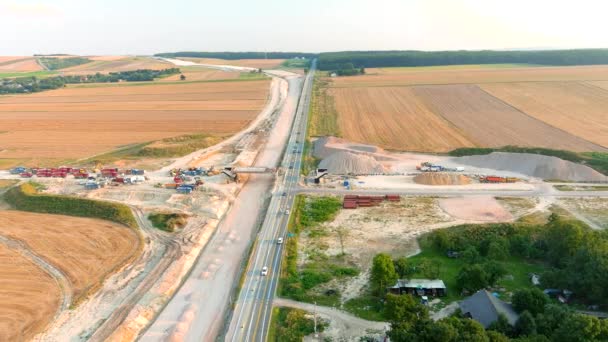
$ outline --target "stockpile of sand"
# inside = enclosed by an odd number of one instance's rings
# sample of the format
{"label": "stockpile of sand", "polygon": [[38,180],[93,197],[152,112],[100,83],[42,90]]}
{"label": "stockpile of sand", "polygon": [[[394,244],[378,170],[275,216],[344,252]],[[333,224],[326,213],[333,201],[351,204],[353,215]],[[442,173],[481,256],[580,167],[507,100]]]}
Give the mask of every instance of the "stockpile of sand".
{"label": "stockpile of sand", "polygon": [[460,174],[440,173],[430,173],[428,172],[417,175],[414,179],[415,183],[429,185],[463,185],[470,184],[471,180],[466,176]]}
{"label": "stockpile of sand", "polygon": [[454,158],[453,162],[463,165],[500,170],[509,171],[543,179],[555,179],[573,181],[608,181],[607,177],[587,166],[578,164],[555,157],[524,153],[495,152],[487,155],[479,155]]}
{"label": "stockpile of sand", "polygon": [[319,167],[320,168],[328,169],[328,172],[332,174],[345,174],[364,175],[384,173],[386,170],[376,159],[371,156],[357,154],[349,152],[335,152],[324,159],[320,162]]}

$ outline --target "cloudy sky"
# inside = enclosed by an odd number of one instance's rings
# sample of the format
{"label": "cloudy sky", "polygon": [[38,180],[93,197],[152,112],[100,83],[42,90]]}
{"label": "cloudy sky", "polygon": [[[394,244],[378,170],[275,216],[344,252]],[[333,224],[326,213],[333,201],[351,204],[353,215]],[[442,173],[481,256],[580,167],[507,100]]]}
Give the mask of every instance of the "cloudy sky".
{"label": "cloudy sky", "polygon": [[150,54],[160,52],[191,50],[202,51],[296,51],[315,52],[345,50],[379,50],[396,49],[429,50],[542,48],[608,47],[608,24],[604,23],[608,9],[608,1],[602,0],[375,0],[313,0],[301,1],[279,0],[164,0],[0,0],[0,55],[29,55],[37,53],[110,54]]}

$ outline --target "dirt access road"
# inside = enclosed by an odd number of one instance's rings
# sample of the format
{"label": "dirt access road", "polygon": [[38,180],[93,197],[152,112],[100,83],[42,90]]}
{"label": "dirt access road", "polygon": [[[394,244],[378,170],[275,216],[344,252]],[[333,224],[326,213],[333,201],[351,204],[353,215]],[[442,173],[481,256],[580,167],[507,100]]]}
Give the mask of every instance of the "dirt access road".
{"label": "dirt access road", "polygon": [[[274,179],[274,175],[252,175],[239,193],[232,207],[219,226],[216,232],[199,257],[188,278],[140,339],[142,341],[213,341],[222,329],[233,291],[238,281],[237,277],[261,219]],[[281,101],[278,119],[270,132],[266,143],[256,160],[255,166],[272,167],[276,166],[281,156],[290,131],[302,85],[301,76],[281,71],[265,71],[272,76],[281,77],[288,81],[289,86],[286,98]]]}

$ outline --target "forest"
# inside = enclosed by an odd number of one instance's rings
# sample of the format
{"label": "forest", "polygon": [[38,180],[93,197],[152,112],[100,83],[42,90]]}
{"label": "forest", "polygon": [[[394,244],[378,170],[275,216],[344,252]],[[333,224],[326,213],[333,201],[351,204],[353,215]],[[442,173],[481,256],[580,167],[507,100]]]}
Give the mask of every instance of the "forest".
{"label": "forest", "polygon": [[608,49],[580,49],[576,50],[553,50],[531,51],[493,51],[489,50],[481,51],[362,51],[340,52],[320,53],[318,59],[319,70],[337,70],[347,63],[352,63],[355,68],[390,67],[425,66],[479,64],[526,64],[559,66],[574,65],[589,65],[608,64]]}

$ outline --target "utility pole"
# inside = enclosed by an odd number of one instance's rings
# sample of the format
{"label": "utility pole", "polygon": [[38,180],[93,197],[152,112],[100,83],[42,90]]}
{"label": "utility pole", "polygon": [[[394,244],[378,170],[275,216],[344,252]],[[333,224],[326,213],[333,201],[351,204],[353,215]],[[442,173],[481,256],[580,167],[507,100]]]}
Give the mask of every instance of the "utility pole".
{"label": "utility pole", "polygon": [[314,329],[314,337],[317,338],[318,338],[317,329],[316,310],[316,300],[314,303],[313,311]]}

